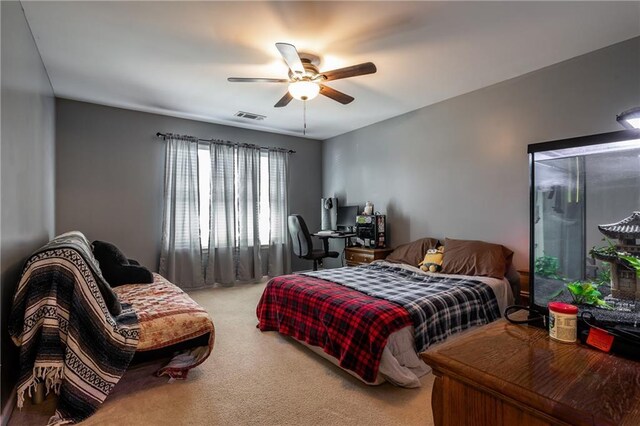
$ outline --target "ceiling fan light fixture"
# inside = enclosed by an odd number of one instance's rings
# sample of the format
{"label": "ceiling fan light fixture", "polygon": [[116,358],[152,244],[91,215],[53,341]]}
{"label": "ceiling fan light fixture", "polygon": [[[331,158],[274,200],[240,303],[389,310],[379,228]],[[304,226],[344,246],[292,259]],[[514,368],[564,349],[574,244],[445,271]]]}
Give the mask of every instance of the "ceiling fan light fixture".
{"label": "ceiling fan light fixture", "polygon": [[296,81],[289,84],[288,89],[289,92],[293,98],[304,101],[313,99],[318,95],[320,91],[320,87],[317,83],[310,81],[304,80]]}
{"label": "ceiling fan light fixture", "polygon": [[640,129],[640,107],[636,107],[623,112],[617,116],[616,115],[616,120],[624,127],[628,129]]}
{"label": "ceiling fan light fixture", "polygon": [[228,77],[228,82],[288,83],[288,91],[275,103],[274,108],[286,107],[294,98],[303,101],[314,99],[319,94],[345,105],[355,101],[353,97],[325,85],[324,82],[371,74],[378,72],[374,63],[368,62],[341,68],[319,72],[317,66],[320,60],[317,56],[306,53],[300,54],[292,44],[279,42],[276,46],[289,70],[287,79],[269,78]]}

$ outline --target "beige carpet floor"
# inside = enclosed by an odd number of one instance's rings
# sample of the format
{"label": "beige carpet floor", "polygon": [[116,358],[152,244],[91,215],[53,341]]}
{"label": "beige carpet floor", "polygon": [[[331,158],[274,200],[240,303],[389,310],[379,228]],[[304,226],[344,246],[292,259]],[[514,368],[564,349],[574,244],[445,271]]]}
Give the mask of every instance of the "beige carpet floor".
{"label": "beige carpet floor", "polygon": [[[386,383],[379,386],[367,386],[299,344],[274,332],[260,332],[256,327],[255,309],[265,284],[195,291],[191,296],[211,313],[216,327],[216,341],[212,355],[204,364],[191,371],[187,380],[168,383],[166,378],[158,378],[151,375],[159,365],[147,364],[130,369],[96,413],[82,425],[124,424],[129,425],[351,425],[433,425],[430,402],[433,374],[422,377],[422,389],[402,389]],[[8,425],[44,425],[55,408],[55,398],[50,394],[44,403],[32,406],[28,400],[21,411],[15,410]]]}

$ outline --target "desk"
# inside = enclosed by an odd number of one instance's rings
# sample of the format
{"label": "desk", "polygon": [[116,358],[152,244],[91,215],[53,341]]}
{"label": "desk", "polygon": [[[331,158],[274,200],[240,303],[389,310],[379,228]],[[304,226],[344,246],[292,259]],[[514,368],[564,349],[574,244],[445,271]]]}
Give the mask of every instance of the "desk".
{"label": "desk", "polygon": [[316,233],[310,234],[322,240],[323,244],[323,248],[327,253],[329,250],[329,239],[345,239],[345,247],[351,246],[351,240],[349,240],[357,235],[354,233],[337,233],[327,234],[321,233],[323,234]]}
{"label": "desk", "polygon": [[[343,239],[345,243],[345,248],[351,246],[351,239],[357,235],[353,232],[349,233],[340,233],[336,232],[336,233],[327,234],[323,233],[321,234],[317,233],[311,234],[314,236],[322,240],[323,244],[323,248],[327,253],[329,250],[329,239]],[[344,249],[340,255],[342,266],[344,266]]]}
{"label": "desk", "polygon": [[546,330],[511,324],[502,319],[482,327],[420,354],[421,358],[433,368],[435,379],[432,396],[432,408],[436,425],[510,425],[527,426],[558,425],[640,425],[640,363],[611,355],[581,345],[556,342],[550,339]]}

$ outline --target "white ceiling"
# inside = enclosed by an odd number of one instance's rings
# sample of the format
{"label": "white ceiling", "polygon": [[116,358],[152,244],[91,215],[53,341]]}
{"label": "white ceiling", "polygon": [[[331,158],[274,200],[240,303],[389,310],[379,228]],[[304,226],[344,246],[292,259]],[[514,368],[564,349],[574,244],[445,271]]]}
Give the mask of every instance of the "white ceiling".
{"label": "white ceiling", "polygon": [[[640,2],[140,2],[21,2],[57,96],[125,108],[287,134],[302,136],[303,103],[294,99],[285,109],[272,107],[286,91],[286,84],[228,83],[227,76],[286,78],[287,69],[275,46],[276,41],[292,43],[301,51],[321,56],[320,71],[371,61],[377,65],[378,73],[328,83],[332,87],[357,98],[346,106],[321,96],[307,103],[307,138],[325,139],[541,68],[619,42],[640,35]],[[239,110],[268,116],[263,122],[250,122],[233,116]]]}

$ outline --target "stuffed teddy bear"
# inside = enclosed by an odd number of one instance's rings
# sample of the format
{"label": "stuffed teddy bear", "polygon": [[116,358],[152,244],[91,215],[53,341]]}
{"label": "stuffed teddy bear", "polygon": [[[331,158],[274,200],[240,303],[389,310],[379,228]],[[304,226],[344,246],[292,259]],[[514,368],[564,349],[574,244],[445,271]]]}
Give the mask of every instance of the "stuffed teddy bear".
{"label": "stuffed teddy bear", "polygon": [[429,249],[425,255],[424,260],[417,266],[420,266],[420,269],[426,272],[439,272],[442,268],[443,259],[444,251],[444,246],[440,246],[435,249]]}

